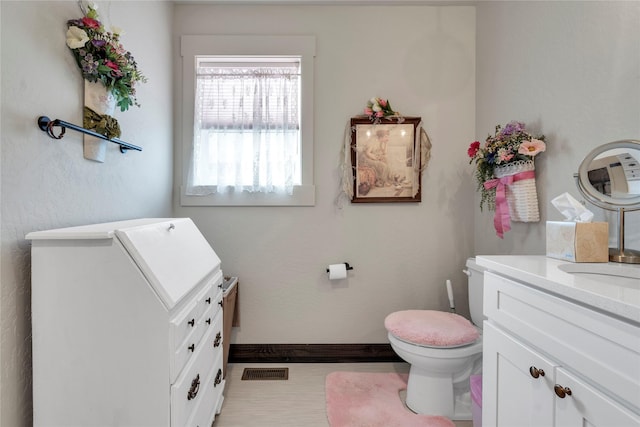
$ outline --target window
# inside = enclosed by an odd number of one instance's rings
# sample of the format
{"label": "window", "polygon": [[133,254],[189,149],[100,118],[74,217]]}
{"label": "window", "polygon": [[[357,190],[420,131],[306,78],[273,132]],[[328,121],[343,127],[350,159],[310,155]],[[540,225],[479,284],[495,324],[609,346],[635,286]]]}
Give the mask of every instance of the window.
{"label": "window", "polygon": [[315,196],[313,181],[313,126],[312,121],[313,57],[315,53],[315,39],[310,36],[182,36],[182,45],[184,89],[183,116],[183,182],[181,200],[183,205],[313,205]]}

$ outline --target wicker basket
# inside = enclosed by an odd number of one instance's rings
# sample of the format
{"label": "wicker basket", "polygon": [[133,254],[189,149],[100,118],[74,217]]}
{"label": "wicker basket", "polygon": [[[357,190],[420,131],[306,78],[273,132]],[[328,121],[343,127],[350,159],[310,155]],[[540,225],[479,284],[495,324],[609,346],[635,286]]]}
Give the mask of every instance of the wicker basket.
{"label": "wicker basket", "polygon": [[[508,203],[510,216],[512,221],[523,222],[536,222],[540,221],[537,194],[535,182],[535,178],[525,179],[516,181],[511,184],[506,186],[506,198]],[[496,178],[501,178],[510,175],[514,175],[521,172],[535,171],[534,161],[520,161],[508,165],[496,167],[494,171]]]}

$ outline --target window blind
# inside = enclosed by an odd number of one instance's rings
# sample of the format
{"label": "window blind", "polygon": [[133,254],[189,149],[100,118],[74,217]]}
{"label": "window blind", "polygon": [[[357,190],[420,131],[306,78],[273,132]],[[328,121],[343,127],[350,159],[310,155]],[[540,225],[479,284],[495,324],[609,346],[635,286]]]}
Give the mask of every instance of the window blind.
{"label": "window blind", "polygon": [[196,73],[196,99],[198,115],[197,120],[200,129],[210,129],[214,128],[232,130],[274,130],[283,131],[300,129],[300,105],[298,104],[300,88],[301,74],[299,58],[271,58],[267,60],[263,58],[233,58],[227,59],[206,58],[198,61]]}

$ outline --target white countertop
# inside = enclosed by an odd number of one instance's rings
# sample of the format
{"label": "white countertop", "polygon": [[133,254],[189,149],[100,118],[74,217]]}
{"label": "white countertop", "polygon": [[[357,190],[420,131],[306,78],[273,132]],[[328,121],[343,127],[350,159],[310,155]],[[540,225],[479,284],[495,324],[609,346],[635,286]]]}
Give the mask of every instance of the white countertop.
{"label": "white countertop", "polygon": [[[640,324],[640,265],[609,263],[571,263],[543,256],[514,255],[494,256],[486,256],[478,255],[475,260],[480,266],[518,281],[525,282],[578,303],[621,318]],[[597,273],[604,272],[614,275],[586,274],[581,272]],[[566,272],[573,271],[578,273]]]}

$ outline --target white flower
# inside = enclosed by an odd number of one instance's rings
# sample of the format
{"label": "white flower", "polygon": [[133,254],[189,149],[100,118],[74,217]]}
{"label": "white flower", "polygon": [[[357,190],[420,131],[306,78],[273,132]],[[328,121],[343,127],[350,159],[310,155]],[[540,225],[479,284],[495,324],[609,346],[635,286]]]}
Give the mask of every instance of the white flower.
{"label": "white flower", "polygon": [[67,39],[66,42],[67,46],[72,49],[82,48],[89,40],[88,36],[86,32],[80,28],[76,26],[70,26],[66,34]]}
{"label": "white flower", "polygon": [[111,30],[114,35],[123,35],[124,33],[121,27],[113,26],[112,25]]}
{"label": "white flower", "polygon": [[379,104],[378,103],[378,99],[376,97],[372,97],[374,98],[371,98],[369,102],[373,105]]}
{"label": "white flower", "polygon": [[382,110],[381,106],[377,103],[373,105],[372,108],[373,111],[376,112],[382,111]]}

